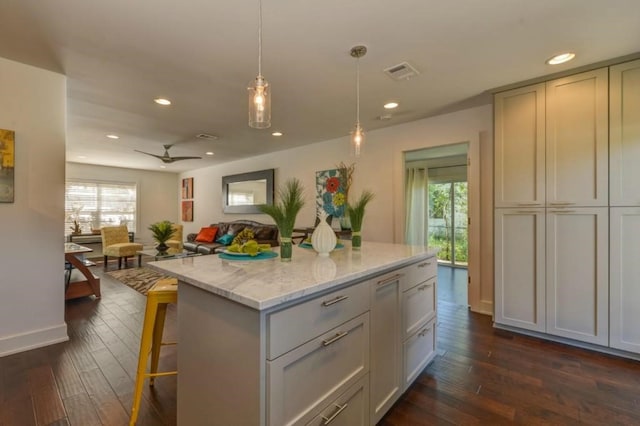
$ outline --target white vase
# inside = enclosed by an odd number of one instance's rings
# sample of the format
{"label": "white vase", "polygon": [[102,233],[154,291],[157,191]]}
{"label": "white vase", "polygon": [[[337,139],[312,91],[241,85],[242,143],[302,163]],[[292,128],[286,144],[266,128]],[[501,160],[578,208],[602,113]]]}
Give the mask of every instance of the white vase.
{"label": "white vase", "polygon": [[318,225],[312,233],[311,240],[313,249],[321,256],[328,256],[331,251],[335,248],[337,242],[337,238],[333,229],[328,224],[326,221],[327,214],[322,209],[319,214],[320,221]]}

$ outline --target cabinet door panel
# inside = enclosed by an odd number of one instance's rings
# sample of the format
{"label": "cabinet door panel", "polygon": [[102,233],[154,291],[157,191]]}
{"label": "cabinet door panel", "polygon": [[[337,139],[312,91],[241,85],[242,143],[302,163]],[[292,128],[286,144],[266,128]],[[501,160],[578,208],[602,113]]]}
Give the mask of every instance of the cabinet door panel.
{"label": "cabinet door panel", "polygon": [[365,313],[306,343],[272,361],[267,362],[269,425],[286,425],[309,421],[320,407],[325,407],[327,402],[335,398],[349,386],[369,372],[369,313]]}
{"label": "cabinet door panel", "polygon": [[596,344],[608,345],[608,208],[576,208],[571,210],[549,211],[547,215],[547,333]]}
{"label": "cabinet door panel", "polygon": [[370,315],[371,321],[371,404],[373,423],[377,422],[391,406],[400,395],[401,389],[401,369],[402,365],[401,352],[400,315],[401,303],[401,282],[407,277],[402,274],[393,274],[376,278],[370,282],[372,295]]}
{"label": "cabinet door panel", "polygon": [[317,416],[310,421],[306,426],[322,426],[330,424],[333,426],[367,426],[370,424],[375,424],[375,422],[369,422],[368,409],[368,392],[369,386],[367,380],[368,376],[366,376],[357,382],[343,394],[333,402]]}
{"label": "cabinet door panel", "polygon": [[640,208],[611,208],[611,243],[610,304],[610,347],[640,353],[640,262],[637,257],[640,252]]}
{"label": "cabinet door panel", "polygon": [[435,356],[436,342],[436,319],[433,319],[405,341],[403,346],[404,358],[404,389],[405,391]]}
{"label": "cabinet door panel", "polygon": [[341,289],[268,315],[267,321],[268,341],[268,359],[274,359],[306,341],[310,338],[318,335],[344,322],[361,314],[369,309],[368,285],[361,283]]}
{"label": "cabinet door panel", "polygon": [[495,323],[513,326],[541,332],[545,331],[545,223],[544,209],[529,209],[525,210],[509,209],[497,209],[495,215]]}
{"label": "cabinet door panel", "polygon": [[544,188],[545,170],[545,84],[534,85],[496,94],[494,99],[495,163],[495,207],[532,206],[543,206],[545,199]]}
{"label": "cabinet door panel", "polygon": [[640,60],[611,67],[610,72],[610,200],[611,206],[640,206],[640,167],[637,167],[640,163]]}
{"label": "cabinet door panel", "polygon": [[546,93],[547,108],[546,121],[546,197],[547,205],[608,206],[608,70],[605,68],[548,82]]}
{"label": "cabinet door panel", "polygon": [[414,333],[425,323],[436,315],[436,279],[435,277],[425,282],[413,287],[403,293],[403,339]]}

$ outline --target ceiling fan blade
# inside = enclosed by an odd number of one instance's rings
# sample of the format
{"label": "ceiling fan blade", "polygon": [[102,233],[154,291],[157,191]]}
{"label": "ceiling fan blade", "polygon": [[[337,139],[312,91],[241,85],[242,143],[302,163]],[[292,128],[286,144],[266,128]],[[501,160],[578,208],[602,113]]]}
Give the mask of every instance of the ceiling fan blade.
{"label": "ceiling fan blade", "polygon": [[193,159],[202,159],[202,157],[194,156],[182,156],[178,157],[171,157],[172,160],[175,161]]}
{"label": "ceiling fan blade", "polygon": [[165,157],[150,153],[137,150],[134,150],[134,151],[148,155],[162,160],[166,158],[167,157]]}

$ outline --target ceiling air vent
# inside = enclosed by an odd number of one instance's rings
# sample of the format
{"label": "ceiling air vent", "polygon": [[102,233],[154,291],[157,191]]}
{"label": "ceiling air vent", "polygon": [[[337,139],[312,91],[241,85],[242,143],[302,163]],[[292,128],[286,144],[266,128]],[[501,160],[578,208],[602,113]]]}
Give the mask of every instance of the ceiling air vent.
{"label": "ceiling air vent", "polygon": [[384,70],[385,73],[395,80],[399,80],[408,79],[415,76],[420,73],[411,65],[407,62],[403,62],[399,64],[385,69]]}
{"label": "ceiling air vent", "polygon": [[218,136],[204,133],[201,133],[196,135],[196,138],[208,140],[217,140],[218,138]]}

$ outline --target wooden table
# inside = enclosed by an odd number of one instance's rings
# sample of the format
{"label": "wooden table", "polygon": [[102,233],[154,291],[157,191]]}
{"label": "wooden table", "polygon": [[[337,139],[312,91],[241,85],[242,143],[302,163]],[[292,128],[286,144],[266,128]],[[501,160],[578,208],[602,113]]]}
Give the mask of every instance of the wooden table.
{"label": "wooden table", "polygon": [[88,268],[83,260],[76,255],[93,251],[92,249],[73,243],[65,243],[65,260],[71,267],[66,278],[69,278],[65,284],[65,300],[94,295],[98,298],[101,297],[100,288],[100,278],[94,275]]}

